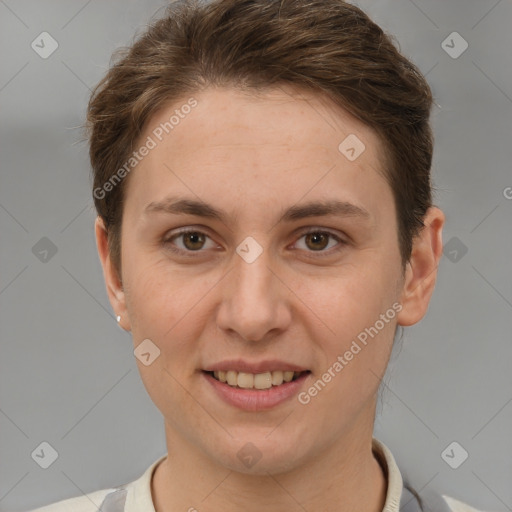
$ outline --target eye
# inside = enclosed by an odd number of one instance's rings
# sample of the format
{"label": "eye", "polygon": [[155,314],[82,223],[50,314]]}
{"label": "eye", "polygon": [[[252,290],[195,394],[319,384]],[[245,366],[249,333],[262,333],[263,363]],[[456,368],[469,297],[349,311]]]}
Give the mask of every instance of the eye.
{"label": "eye", "polygon": [[[338,245],[339,249],[346,244],[340,237],[330,232],[315,228],[303,233],[299,239],[300,240],[304,239],[303,247],[297,247],[300,249],[304,249],[308,252],[314,252],[329,253],[334,252],[325,249],[330,249],[334,246]],[[330,243],[331,242],[338,242],[336,243]]]}
{"label": "eye", "polygon": [[[198,230],[189,229],[185,229],[173,234],[165,239],[163,242],[171,251],[181,254],[196,252],[202,252],[201,249],[212,249],[216,247],[216,245],[208,235]],[[210,240],[210,247],[208,247],[207,240]],[[179,241],[179,243],[175,243],[175,241]]]}

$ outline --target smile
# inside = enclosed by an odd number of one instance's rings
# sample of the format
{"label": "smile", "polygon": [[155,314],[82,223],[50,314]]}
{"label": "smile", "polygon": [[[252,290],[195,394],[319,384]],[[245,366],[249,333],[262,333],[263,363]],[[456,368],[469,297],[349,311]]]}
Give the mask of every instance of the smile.
{"label": "smile", "polygon": [[275,371],[269,371],[256,374],[244,372],[239,372],[232,370],[227,371],[219,371],[207,372],[216,380],[235,388],[263,390],[269,389],[298,379],[305,372],[283,371],[279,370]]}

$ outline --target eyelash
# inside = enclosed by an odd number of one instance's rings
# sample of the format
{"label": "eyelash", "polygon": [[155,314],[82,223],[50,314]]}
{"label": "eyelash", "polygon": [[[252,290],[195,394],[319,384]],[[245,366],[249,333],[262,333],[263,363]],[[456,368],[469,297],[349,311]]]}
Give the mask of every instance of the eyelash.
{"label": "eyelash", "polygon": [[[163,244],[171,251],[179,255],[185,255],[189,257],[198,257],[206,251],[200,249],[196,251],[179,249],[174,246],[172,242],[181,236],[192,233],[204,235],[211,240],[211,237],[206,233],[197,229],[184,228],[184,229],[174,233],[163,240]],[[309,234],[320,234],[327,235],[331,238],[335,239],[338,243],[338,245],[336,249],[331,248],[327,250],[311,251],[306,251],[314,257],[321,257],[325,255],[329,255],[340,250],[347,244],[347,242],[333,233],[319,228],[311,228],[308,230],[300,233],[298,240]]]}

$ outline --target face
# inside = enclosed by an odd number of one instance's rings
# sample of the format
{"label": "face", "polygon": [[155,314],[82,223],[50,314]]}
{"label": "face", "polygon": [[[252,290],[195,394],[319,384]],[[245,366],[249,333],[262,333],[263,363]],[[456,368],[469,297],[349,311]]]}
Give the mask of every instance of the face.
{"label": "face", "polygon": [[[146,390],[165,418],[167,437],[213,463],[242,472],[286,471],[297,468],[346,441],[372,435],[377,390],[389,358],[397,322],[411,314],[410,296],[404,290],[414,271],[402,272],[393,194],[382,174],[381,142],[373,131],[320,97],[282,87],[254,96],[232,89],[209,89],[191,96],[198,102],[193,108],[180,109],[189,98],[160,111],[150,120],[141,141],[151,137],[156,144],[131,173],[126,184],[122,231],[122,288],[115,288],[112,279],[109,293],[116,313],[122,314],[123,327],[132,331],[135,348],[144,340],[150,354],[151,365],[136,359]],[[178,109],[182,115],[167,135],[158,130]],[[262,457],[253,468],[243,459],[246,452]],[[354,136],[365,145],[363,150],[354,144]]]}

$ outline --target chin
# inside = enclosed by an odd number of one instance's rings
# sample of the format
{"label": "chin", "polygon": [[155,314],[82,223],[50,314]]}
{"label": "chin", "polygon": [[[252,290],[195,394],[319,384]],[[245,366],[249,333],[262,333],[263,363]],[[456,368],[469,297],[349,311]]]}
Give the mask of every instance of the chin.
{"label": "chin", "polygon": [[[262,436],[244,436],[243,440],[232,440],[221,453],[210,452],[213,459],[219,464],[232,471],[239,473],[258,476],[268,476],[268,474],[279,474],[288,472],[294,469],[300,464],[297,446],[301,444],[298,441],[290,444],[290,440],[288,437],[288,442],[290,446],[285,445],[277,438],[272,442]],[[234,444],[237,448],[233,451]]]}

